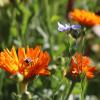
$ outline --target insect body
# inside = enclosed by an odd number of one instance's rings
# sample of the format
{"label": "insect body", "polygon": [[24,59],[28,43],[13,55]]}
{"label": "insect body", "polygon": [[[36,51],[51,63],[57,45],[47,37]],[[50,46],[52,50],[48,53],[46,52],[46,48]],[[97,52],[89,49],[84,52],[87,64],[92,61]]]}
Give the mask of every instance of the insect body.
{"label": "insect body", "polygon": [[26,58],[25,57],[24,62],[28,64],[32,63],[32,59],[30,58]]}

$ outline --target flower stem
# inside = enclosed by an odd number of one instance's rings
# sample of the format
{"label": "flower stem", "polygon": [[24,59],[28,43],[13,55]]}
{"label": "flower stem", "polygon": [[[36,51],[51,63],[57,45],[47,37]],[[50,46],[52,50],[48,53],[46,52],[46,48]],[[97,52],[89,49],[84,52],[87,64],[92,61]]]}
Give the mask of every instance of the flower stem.
{"label": "flower stem", "polygon": [[21,100],[22,94],[26,92],[27,90],[28,83],[24,81],[20,82],[18,82],[17,85],[18,96],[18,100]]}
{"label": "flower stem", "polygon": [[75,81],[74,83],[73,80],[68,91],[67,95],[64,100],[68,100],[69,97],[75,85]]}
{"label": "flower stem", "polygon": [[17,100],[21,100],[21,97],[19,87],[19,83],[17,83],[17,92],[18,96],[17,94]]}
{"label": "flower stem", "polygon": [[81,85],[81,100],[85,100],[85,93],[87,86],[87,81],[85,76],[83,80],[82,78]]}
{"label": "flower stem", "polygon": [[19,86],[20,90],[20,93],[23,93],[27,91],[28,82],[22,81],[24,82],[20,82],[20,88]]}
{"label": "flower stem", "polygon": [[84,97],[84,93],[83,84],[81,84],[81,100],[85,100]]}

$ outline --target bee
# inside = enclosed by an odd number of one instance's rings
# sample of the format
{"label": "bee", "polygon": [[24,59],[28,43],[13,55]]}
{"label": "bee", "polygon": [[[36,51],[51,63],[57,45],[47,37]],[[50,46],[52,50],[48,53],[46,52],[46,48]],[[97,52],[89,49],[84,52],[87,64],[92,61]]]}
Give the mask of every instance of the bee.
{"label": "bee", "polygon": [[26,64],[31,64],[32,63],[32,59],[30,58],[25,58],[24,61]]}

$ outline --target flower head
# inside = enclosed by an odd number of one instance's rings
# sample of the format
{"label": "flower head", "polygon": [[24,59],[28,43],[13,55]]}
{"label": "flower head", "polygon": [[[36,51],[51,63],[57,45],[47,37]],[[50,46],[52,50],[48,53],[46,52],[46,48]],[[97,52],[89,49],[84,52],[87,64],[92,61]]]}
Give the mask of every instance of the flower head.
{"label": "flower head", "polygon": [[68,77],[70,77],[75,80],[75,79],[79,79],[81,74],[83,74],[88,78],[93,78],[94,76],[94,70],[95,72],[96,68],[92,66],[90,66],[90,60],[87,56],[83,56],[79,53],[74,53],[76,54],[72,57],[71,62],[71,66],[69,70],[69,72],[70,76]]}
{"label": "flower head", "polygon": [[93,26],[99,24],[100,24],[100,16],[96,15],[95,13],[83,10],[75,9],[75,10],[69,13],[69,17],[83,25],[89,26]]}
{"label": "flower head", "polygon": [[49,75],[50,73],[48,69],[48,65],[50,60],[50,58],[47,52],[43,52],[40,48],[40,47],[37,46],[37,47],[33,49],[34,48],[30,48],[28,47],[27,46],[26,51],[25,53],[25,48],[18,48],[18,55],[16,52],[14,46],[11,50],[10,52],[8,49],[4,49],[4,51],[0,53],[0,67],[10,73],[14,75],[18,73],[22,74],[25,77],[23,78],[28,78],[38,75]]}
{"label": "flower head", "polygon": [[58,31],[61,31],[62,32],[70,29],[70,26],[66,24],[64,25],[59,22],[58,23]]}
{"label": "flower head", "polygon": [[72,25],[64,24],[64,25],[59,22],[58,23],[58,31],[64,32],[62,31],[72,30],[70,29],[75,30],[76,30],[80,28],[82,26],[78,25]]}

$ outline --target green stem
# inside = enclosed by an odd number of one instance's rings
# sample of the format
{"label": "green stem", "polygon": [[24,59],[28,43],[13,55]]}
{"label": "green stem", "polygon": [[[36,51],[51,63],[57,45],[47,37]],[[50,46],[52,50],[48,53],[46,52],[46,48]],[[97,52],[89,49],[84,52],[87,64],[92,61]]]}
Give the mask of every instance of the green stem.
{"label": "green stem", "polygon": [[85,93],[87,85],[87,81],[85,75],[81,82],[81,100],[85,100]]}
{"label": "green stem", "polygon": [[51,11],[50,13],[50,7],[49,0],[44,0],[45,5],[46,17],[46,21],[49,34],[49,38],[50,50],[51,58],[53,58],[52,54],[53,56],[53,51],[52,50],[54,42],[54,38],[52,34],[53,30],[52,32],[52,28],[50,20],[50,15]]}
{"label": "green stem", "polygon": [[21,99],[23,93],[27,92],[27,90],[28,82],[24,81],[20,82],[18,82],[17,85],[18,97],[17,96],[18,100],[22,100]]}
{"label": "green stem", "polygon": [[83,80],[81,83],[81,100],[85,100],[84,97],[84,88],[83,90],[84,86],[83,88],[83,82],[82,84]]}
{"label": "green stem", "polygon": [[17,100],[21,100],[20,92],[19,87],[19,83],[17,83],[17,92],[18,96],[17,94]]}
{"label": "green stem", "polygon": [[68,100],[69,97],[75,85],[75,81],[74,83],[73,80],[68,91],[67,95],[64,100]]}
{"label": "green stem", "polygon": [[84,54],[84,49],[85,45],[84,47],[85,42],[85,38],[86,37],[82,36],[82,54]]}
{"label": "green stem", "polygon": [[23,81],[25,82],[20,82],[19,85],[19,89],[21,94],[26,92],[27,90],[28,82]]}
{"label": "green stem", "polygon": [[82,48],[81,46],[82,50],[82,54],[84,54],[85,42],[85,38],[86,30],[84,29],[83,28],[84,32],[83,30],[82,41]]}

